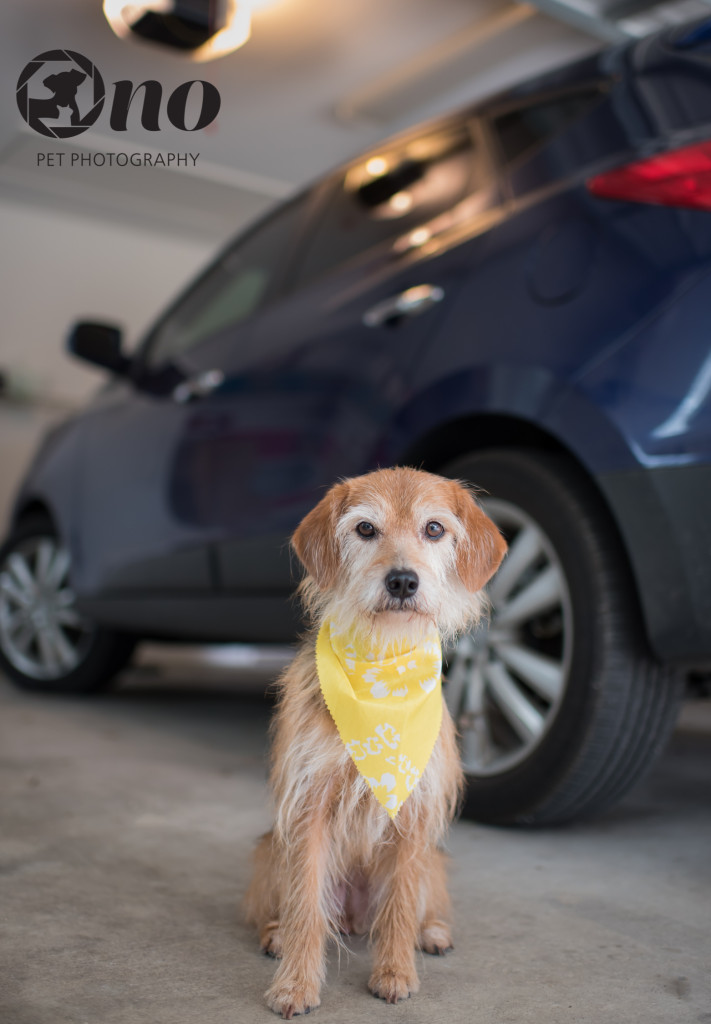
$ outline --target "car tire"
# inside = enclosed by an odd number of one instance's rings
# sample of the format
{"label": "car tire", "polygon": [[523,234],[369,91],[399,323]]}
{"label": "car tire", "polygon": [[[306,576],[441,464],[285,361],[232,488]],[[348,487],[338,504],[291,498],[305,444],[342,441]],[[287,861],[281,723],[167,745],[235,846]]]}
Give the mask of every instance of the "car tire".
{"label": "car tire", "polygon": [[55,693],[88,693],[105,689],[130,659],[136,643],[135,638],[97,627],[76,610],[74,594],[69,584],[69,554],[59,539],[51,522],[46,516],[32,516],[18,523],[0,549],[0,668],[14,684],[25,690]]}
{"label": "car tire", "polygon": [[643,632],[637,598],[622,543],[597,490],[581,469],[565,456],[535,449],[490,449],[458,459],[439,470],[444,475],[470,482],[480,491],[477,497],[510,542],[508,555],[489,587],[491,610],[489,620],[461,639],[448,658],[446,698],[459,729],[467,787],[463,805],[463,815],[486,824],[554,825],[600,811],[620,798],[647,770],[663,748],[675,724],[682,693],[681,675],[652,658]]}

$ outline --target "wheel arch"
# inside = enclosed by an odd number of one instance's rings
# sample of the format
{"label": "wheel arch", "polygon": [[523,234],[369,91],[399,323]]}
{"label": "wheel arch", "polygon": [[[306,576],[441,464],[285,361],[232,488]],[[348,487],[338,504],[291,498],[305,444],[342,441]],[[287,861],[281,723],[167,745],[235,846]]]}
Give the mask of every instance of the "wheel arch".
{"label": "wheel arch", "polygon": [[404,464],[437,473],[447,464],[461,457],[494,448],[524,448],[555,453],[564,458],[588,489],[590,496],[609,523],[622,563],[625,567],[649,650],[655,647],[648,623],[638,577],[613,510],[594,476],[572,449],[549,431],[521,417],[505,414],[477,413],[441,424],[419,439],[406,451],[401,460]]}
{"label": "wheel arch", "polygon": [[56,530],[56,519],[48,503],[37,497],[27,497],[20,502],[13,511],[12,518],[12,525],[16,526],[30,518],[35,516],[39,517],[41,516],[49,520]]}
{"label": "wheel arch", "polygon": [[402,461],[409,465],[416,465],[428,471],[436,472],[448,462],[472,452],[494,447],[525,447],[557,452],[566,455],[583,469],[579,459],[551,433],[523,418],[507,414],[477,413],[441,424],[417,440],[406,452]]}

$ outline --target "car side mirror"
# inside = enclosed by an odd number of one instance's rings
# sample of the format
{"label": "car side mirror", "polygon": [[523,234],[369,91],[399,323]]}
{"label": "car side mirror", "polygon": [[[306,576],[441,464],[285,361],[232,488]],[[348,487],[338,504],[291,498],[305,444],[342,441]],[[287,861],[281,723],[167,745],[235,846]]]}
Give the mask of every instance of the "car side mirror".
{"label": "car side mirror", "polygon": [[78,358],[102,367],[120,376],[127,373],[131,360],[121,352],[122,340],[122,331],[114,326],[90,322],[79,322],[71,330],[67,339],[67,350]]}

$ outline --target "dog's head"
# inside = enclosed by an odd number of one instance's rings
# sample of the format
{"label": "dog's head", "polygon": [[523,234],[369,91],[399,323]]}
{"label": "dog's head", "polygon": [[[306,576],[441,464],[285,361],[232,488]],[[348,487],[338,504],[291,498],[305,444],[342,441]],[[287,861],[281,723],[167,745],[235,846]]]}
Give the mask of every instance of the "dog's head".
{"label": "dog's head", "polygon": [[65,97],[67,93],[71,96],[75,93],[79,85],[86,79],[87,75],[75,69],[67,71],[53,74],[43,80],[43,84],[53,91],[59,97]]}
{"label": "dog's head", "polygon": [[318,617],[329,617],[344,628],[355,628],[386,643],[408,639],[416,642],[435,628],[444,636],[452,636],[478,618],[484,602],[480,590],[497,569],[506,551],[506,542],[463,484],[418,470],[399,468],[377,471],[336,484],[300,524],[292,539],[293,547],[308,573],[301,590],[307,604]]}

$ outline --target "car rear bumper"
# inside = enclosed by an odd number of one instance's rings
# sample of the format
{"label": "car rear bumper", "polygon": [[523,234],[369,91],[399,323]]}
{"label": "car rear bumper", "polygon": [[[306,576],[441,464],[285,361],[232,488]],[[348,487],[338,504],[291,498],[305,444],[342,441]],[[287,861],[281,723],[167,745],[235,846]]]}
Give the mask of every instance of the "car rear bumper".
{"label": "car rear bumper", "polygon": [[662,660],[697,667],[711,667],[711,464],[690,465],[626,471],[601,475],[598,479],[623,536],[636,581],[651,650]]}

